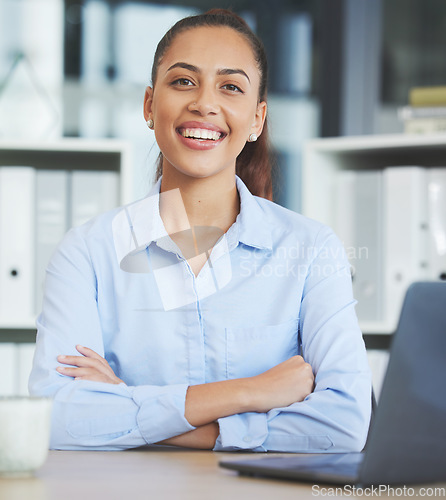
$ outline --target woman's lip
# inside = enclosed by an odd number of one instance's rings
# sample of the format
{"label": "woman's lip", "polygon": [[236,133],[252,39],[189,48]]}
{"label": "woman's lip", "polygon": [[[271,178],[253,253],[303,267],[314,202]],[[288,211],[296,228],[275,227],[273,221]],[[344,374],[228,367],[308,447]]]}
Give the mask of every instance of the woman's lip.
{"label": "woman's lip", "polygon": [[182,123],[178,128],[177,126],[177,130],[190,129],[204,129],[218,132],[222,134],[223,135],[227,135],[225,131],[216,125],[206,122],[190,121],[189,121]]}
{"label": "woman's lip", "polygon": [[[192,138],[184,137],[179,129],[177,129],[177,134],[181,141],[183,145],[184,145],[190,149],[201,151],[209,150],[214,148],[218,146],[224,139],[226,135],[222,135],[218,140],[201,140]],[[193,127],[188,127],[191,128]]]}

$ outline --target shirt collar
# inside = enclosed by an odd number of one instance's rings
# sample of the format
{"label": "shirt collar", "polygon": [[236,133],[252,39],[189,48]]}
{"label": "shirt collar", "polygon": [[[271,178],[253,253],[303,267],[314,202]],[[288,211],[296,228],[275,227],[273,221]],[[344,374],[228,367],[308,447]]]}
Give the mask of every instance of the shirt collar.
{"label": "shirt collar", "polygon": [[[113,234],[118,257],[121,259],[130,252],[137,253],[148,247],[152,242],[163,241],[163,248],[169,240],[168,236],[159,212],[159,201],[161,181],[161,177],[154,185],[146,197],[123,208],[115,217],[113,221]],[[265,218],[265,214],[258,201],[250,192],[241,179],[236,175],[236,185],[240,198],[240,211],[235,222],[229,229],[226,234],[229,250],[235,247],[240,242],[251,247],[272,250],[272,242],[271,229]],[[175,251],[176,245],[168,250]],[[189,229],[187,226],[182,229]]]}
{"label": "shirt collar", "polygon": [[240,212],[237,217],[235,222],[228,232],[228,238],[231,238],[229,233],[233,227],[237,232],[237,239],[242,243],[249,246],[261,249],[272,250],[272,239],[271,228],[264,212],[259,202],[257,197],[253,196],[244,183],[237,175],[236,178],[236,184],[240,199]]}

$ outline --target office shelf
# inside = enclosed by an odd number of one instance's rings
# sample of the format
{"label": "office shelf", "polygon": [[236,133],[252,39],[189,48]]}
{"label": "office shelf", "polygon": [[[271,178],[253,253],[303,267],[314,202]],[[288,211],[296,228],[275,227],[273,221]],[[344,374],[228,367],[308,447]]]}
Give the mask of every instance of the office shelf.
{"label": "office shelf", "polygon": [[[63,138],[58,140],[45,142],[29,141],[0,141],[0,166],[31,166],[36,169],[73,171],[92,170],[102,172],[116,172],[119,176],[119,204],[124,204],[132,201],[132,185],[133,178],[131,156],[131,146],[126,141],[111,139],[96,140],[72,138]],[[14,331],[21,332],[29,331],[31,338],[35,330],[35,318],[25,318],[21,319],[0,317],[0,327],[1,337],[11,339]]]}
{"label": "office shelf", "polygon": [[[446,134],[424,135],[395,134],[391,135],[362,136],[319,139],[310,140],[306,143],[303,156],[302,187],[303,198],[302,209],[303,214],[329,225],[337,233],[336,202],[336,184],[339,173],[346,170],[356,171],[365,170],[382,170],[387,167],[402,166],[446,167]],[[395,322],[383,321],[364,321],[359,320],[364,334],[392,334],[396,328]]]}

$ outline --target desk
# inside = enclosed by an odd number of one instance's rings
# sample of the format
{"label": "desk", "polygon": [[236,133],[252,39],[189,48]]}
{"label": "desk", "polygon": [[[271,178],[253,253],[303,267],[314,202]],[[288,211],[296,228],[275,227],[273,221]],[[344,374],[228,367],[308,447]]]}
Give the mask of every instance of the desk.
{"label": "desk", "polygon": [[[233,454],[191,450],[169,449],[163,447],[115,452],[74,451],[51,451],[46,462],[33,478],[20,479],[0,478],[0,500],[7,500],[172,500],[267,500],[304,500],[317,498],[312,492],[312,485],[296,482],[239,476],[234,472],[217,467],[220,459],[252,458],[251,454]],[[345,495],[345,498],[365,498],[358,496]]]}

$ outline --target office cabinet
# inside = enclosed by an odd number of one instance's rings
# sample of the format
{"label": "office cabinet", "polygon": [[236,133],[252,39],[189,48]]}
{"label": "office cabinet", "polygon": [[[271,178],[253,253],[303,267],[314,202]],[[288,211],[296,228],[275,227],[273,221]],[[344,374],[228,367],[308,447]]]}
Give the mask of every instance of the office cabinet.
{"label": "office cabinet", "polygon": [[2,374],[0,378],[0,394],[26,394],[26,381],[32,359],[33,343],[35,339],[35,320],[41,305],[42,287],[46,264],[58,243],[68,229],[106,210],[132,201],[132,177],[131,148],[127,142],[115,140],[90,140],[65,138],[56,141],[46,142],[0,141],[0,354]]}
{"label": "office cabinet", "polygon": [[302,173],[303,213],[332,227],[343,242],[352,265],[354,293],[358,301],[357,310],[363,334],[389,334],[395,331],[405,290],[410,282],[419,280],[446,279],[446,135],[399,135],[345,137],[309,140],[305,147]]}

